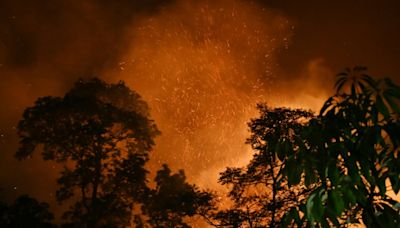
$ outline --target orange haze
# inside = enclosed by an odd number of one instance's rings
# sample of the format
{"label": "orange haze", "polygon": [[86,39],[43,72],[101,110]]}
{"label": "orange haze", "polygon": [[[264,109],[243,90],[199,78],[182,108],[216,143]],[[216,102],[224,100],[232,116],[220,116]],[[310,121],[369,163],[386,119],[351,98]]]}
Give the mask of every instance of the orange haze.
{"label": "orange haze", "polygon": [[[105,73],[114,81],[121,79],[127,82],[129,86],[139,92],[150,105],[152,109],[152,115],[162,132],[152,157],[150,167],[156,167],[166,162],[176,169],[184,169],[191,180],[204,187],[214,187],[219,174],[225,167],[245,164],[251,156],[251,150],[244,143],[248,135],[246,122],[256,114],[255,106],[257,102],[267,102],[273,105],[285,105],[307,107],[317,107],[321,102],[321,94],[312,93],[302,101],[289,98],[285,99],[282,90],[278,89],[277,53],[285,51],[288,47],[293,27],[284,15],[251,2],[222,0],[216,1],[179,1],[175,4],[164,8],[156,15],[142,18],[130,34],[131,43],[120,63],[120,69]],[[318,60],[311,64],[305,73],[327,73],[320,65],[322,61]],[[306,89],[313,87],[316,77],[301,86]]]}

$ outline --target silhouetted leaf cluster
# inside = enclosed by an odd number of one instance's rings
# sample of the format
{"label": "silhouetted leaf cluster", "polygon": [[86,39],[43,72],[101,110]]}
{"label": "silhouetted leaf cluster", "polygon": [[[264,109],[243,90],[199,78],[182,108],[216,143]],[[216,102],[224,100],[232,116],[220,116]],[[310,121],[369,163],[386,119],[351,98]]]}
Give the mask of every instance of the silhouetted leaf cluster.
{"label": "silhouetted leaf cluster", "polygon": [[[356,67],[338,75],[337,94],[327,100],[321,110],[319,115],[311,120],[297,136],[299,143],[299,148],[288,161],[301,165],[301,172],[297,172],[295,168],[288,167],[288,173],[296,174],[288,177],[295,182],[303,176],[312,182],[321,184],[313,190],[302,207],[296,210],[302,212],[307,220],[300,225],[308,224],[312,226],[344,226],[345,224],[362,222],[368,227],[398,227],[400,223],[399,204],[387,195],[389,185],[397,195],[400,188],[400,161],[398,152],[400,131],[399,113],[400,89],[390,79],[376,80],[366,74],[364,67]],[[288,218],[295,217],[288,213]]]}

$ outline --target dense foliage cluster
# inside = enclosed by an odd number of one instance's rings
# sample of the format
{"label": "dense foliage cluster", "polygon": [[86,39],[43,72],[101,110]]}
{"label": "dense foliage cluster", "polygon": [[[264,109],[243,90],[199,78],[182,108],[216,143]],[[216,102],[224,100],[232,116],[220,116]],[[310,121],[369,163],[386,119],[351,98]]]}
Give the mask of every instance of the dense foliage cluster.
{"label": "dense foliage cluster", "polygon": [[301,169],[288,169],[288,172],[294,172],[293,176],[289,178],[289,184],[296,184],[301,176],[314,181],[310,183],[321,183],[318,187],[312,191],[303,207],[294,209],[305,215],[302,222],[325,227],[350,223],[362,222],[369,227],[396,227],[400,225],[399,203],[394,200],[387,195],[389,188],[396,194],[400,191],[400,161],[399,157],[400,129],[399,109],[400,95],[400,87],[396,85],[390,79],[376,80],[366,74],[364,67],[356,67],[352,70],[348,69],[343,73],[339,74],[336,85],[337,89],[337,94],[328,99],[322,108],[319,115],[308,123],[297,137],[299,149],[290,156],[289,160],[300,165]]}
{"label": "dense foliage cluster", "polygon": [[229,194],[235,205],[228,210],[220,211],[214,215],[214,226],[224,225],[243,227],[305,226],[318,227],[345,226],[352,223],[362,223],[368,227],[398,227],[400,223],[400,203],[388,196],[389,190],[396,194],[400,191],[400,161],[399,157],[400,129],[399,115],[400,87],[387,78],[377,81],[366,74],[364,67],[356,67],[338,75],[336,86],[338,92],[328,99],[317,116],[302,110],[279,108],[272,109],[259,104],[260,116],[249,123],[251,136],[247,141],[256,152],[254,157],[246,167],[238,168],[229,168],[221,175],[220,182],[231,187]]}

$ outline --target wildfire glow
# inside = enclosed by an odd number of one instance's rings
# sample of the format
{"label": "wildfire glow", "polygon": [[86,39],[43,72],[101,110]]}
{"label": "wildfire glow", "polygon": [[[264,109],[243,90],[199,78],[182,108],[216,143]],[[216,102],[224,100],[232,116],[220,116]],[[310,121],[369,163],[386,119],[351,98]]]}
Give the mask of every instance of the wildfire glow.
{"label": "wildfire glow", "polygon": [[269,88],[273,85],[275,58],[278,49],[285,49],[291,32],[287,18],[249,2],[220,0],[222,1],[180,1],[175,5],[164,9],[153,17],[144,18],[132,33],[132,46],[120,66],[120,71],[115,73],[112,77],[125,79],[129,86],[139,92],[150,105],[152,109],[152,114],[162,132],[151,160],[170,164],[175,168],[183,168],[191,179],[206,187],[217,181],[218,175],[226,166],[243,164],[250,156],[251,152],[244,142],[248,135],[246,124],[254,113],[256,103],[268,100]]}

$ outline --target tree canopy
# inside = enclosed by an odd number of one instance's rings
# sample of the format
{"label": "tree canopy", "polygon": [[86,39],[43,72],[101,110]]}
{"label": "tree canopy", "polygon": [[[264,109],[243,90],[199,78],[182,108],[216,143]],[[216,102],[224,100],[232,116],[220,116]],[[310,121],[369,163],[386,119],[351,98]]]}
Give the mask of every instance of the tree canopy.
{"label": "tree canopy", "polygon": [[206,213],[206,212],[212,208],[213,202],[213,195],[206,191],[199,190],[197,186],[190,184],[186,182],[186,177],[183,170],[181,170],[175,174],[171,174],[171,171],[167,165],[163,165],[162,169],[159,170],[155,178],[156,187],[151,190],[142,207],[142,211],[148,216],[147,222],[153,227],[190,227],[185,219]]}
{"label": "tree canopy", "polygon": [[69,199],[77,199],[76,203],[63,215],[71,224],[93,227],[98,226],[105,226],[110,223],[124,225],[129,224],[134,203],[141,199],[146,190],[146,172],[144,165],[148,159],[148,155],[154,144],[154,138],[159,132],[154,122],[149,117],[149,111],[147,105],[138,94],[131,90],[122,82],[115,84],[108,84],[98,79],[94,79],[86,81],[79,80],[69,92],[63,97],[44,97],[37,100],[34,106],[26,109],[18,126],[21,146],[16,154],[17,158],[22,159],[30,157],[36,148],[41,150],[44,160],[53,160],[65,165],[58,179],[59,188],[56,194],[58,202],[62,202]]}
{"label": "tree canopy", "polygon": [[278,225],[285,212],[291,207],[301,203],[309,191],[302,185],[288,186],[287,176],[283,173],[285,166],[292,165],[286,162],[288,154],[283,153],[291,148],[294,141],[294,135],[298,134],[301,128],[313,115],[311,112],[299,109],[279,108],[270,108],[265,104],[258,104],[258,108],[260,115],[259,117],[250,121],[248,125],[251,134],[247,142],[255,152],[252,159],[246,167],[234,168],[229,168],[221,174],[219,182],[230,187],[229,196],[235,205],[227,210],[220,211],[213,216],[219,226],[248,227],[274,227]]}
{"label": "tree canopy", "polygon": [[54,215],[48,211],[49,207],[48,203],[39,202],[35,199],[28,196],[28,195],[24,195],[17,198],[13,204],[9,205],[4,202],[0,202],[0,226],[6,228],[18,227],[51,228],[56,227],[52,222],[54,219]]}

